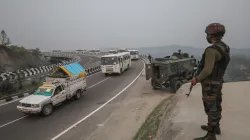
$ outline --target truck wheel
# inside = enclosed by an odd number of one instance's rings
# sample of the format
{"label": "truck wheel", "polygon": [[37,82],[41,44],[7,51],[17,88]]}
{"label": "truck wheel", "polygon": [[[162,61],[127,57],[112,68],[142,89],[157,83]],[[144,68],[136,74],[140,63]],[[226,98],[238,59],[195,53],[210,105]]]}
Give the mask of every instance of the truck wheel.
{"label": "truck wheel", "polygon": [[106,73],[105,72],[105,76],[108,76],[110,74]]}
{"label": "truck wheel", "polygon": [[48,104],[44,106],[42,110],[42,114],[43,116],[47,116],[51,114],[53,111],[53,106],[50,104]]}
{"label": "truck wheel", "polygon": [[81,96],[81,91],[79,90],[77,91],[76,92],[75,99],[78,100]]}
{"label": "truck wheel", "polygon": [[182,84],[183,83],[179,80],[174,80],[173,84],[172,82],[172,87],[171,87],[174,93],[176,93],[181,86]]}

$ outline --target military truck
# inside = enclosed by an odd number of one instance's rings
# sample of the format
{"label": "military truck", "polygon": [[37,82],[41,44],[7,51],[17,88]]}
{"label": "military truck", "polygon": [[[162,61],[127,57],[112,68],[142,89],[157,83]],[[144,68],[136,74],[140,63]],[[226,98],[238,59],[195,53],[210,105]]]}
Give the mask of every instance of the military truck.
{"label": "military truck", "polygon": [[179,53],[175,53],[174,52],[172,56],[167,56],[163,58],[155,58],[150,64],[146,64],[146,80],[150,80],[151,78],[151,84],[154,90],[159,89],[163,87],[170,87],[174,93],[181,87],[181,85],[187,82],[190,80],[197,67],[196,60],[193,56],[189,57],[190,56],[186,53],[180,53],[180,50]]}

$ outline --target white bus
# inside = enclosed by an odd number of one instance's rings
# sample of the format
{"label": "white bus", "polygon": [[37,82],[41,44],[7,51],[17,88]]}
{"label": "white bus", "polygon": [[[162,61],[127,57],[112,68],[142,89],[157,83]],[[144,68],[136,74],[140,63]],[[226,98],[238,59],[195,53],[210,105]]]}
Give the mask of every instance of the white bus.
{"label": "white bus", "polygon": [[100,54],[100,49],[93,49],[88,51],[90,52],[88,53],[95,54]]}
{"label": "white bus", "polygon": [[116,50],[109,50],[109,54],[117,54],[119,52]]}
{"label": "white bus", "polygon": [[85,53],[87,51],[85,50],[76,50],[76,53]]}
{"label": "white bus", "polygon": [[139,51],[137,50],[129,50],[131,57],[132,60],[138,60],[139,58]]}
{"label": "white bus", "polygon": [[126,70],[131,67],[131,57],[129,52],[122,52],[124,53],[113,54],[105,55],[101,57],[101,68],[102,74],[103,72],[106,76],[110,74],[117,73],[120,75]]}
{"label": "white bus", "polygon": [[129,52],[127,48],[120,48],[119,50],[118,48],[118,53]]}

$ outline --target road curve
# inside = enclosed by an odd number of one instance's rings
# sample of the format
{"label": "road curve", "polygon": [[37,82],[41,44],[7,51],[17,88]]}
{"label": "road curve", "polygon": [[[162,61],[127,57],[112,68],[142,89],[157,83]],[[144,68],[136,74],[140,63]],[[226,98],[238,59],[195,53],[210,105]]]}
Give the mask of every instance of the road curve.
{"label": "road curve", "polygon": [[93,56],[88,56],[80,55],[78,56],[82,59],[81,60],[79,63],[82,65],[88,65],[92,63],[94,63],[100,60],[100,58]]}
{"label": "road curve", "polygon": [[[141,71],[143,67],[143,63],[140,61],[133,61],[132,66],[129,70],[125,71],[122,76],[112,76],[106,77],[100,73],[90,76],[87,80],[89,89],[85,92],[85,96],[79,100],[75,101],[68,101],[56,108],[54,113],[47,117],[43,117],[34,115],[27,116],[10,124],[0,127],[0,133],[1,139],[8,140],[18,139],[19,140],[48,140],[53,138],[60,133],[95,110],[126,87],[126,86],[132,82]],[[4,106],[0,106],[0,126],[17,119],[23,116],[22,113],[18,112],[16,108],[18,102],[15,102]],[[70,139],[71,135],[74,131],[70,131],[60,137],[59,139]],[[85,129],[86,132],[92,131],[91,127],[90,129]]]}

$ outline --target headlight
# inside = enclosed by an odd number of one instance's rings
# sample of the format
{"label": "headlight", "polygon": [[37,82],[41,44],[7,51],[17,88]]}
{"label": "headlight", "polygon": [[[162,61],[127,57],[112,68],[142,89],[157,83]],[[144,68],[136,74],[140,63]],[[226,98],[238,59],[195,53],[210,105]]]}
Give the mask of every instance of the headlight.
{"label": "headlight", "polygon": [[31,107],[35,108],[39,107],[39,104],[32,104]]}

